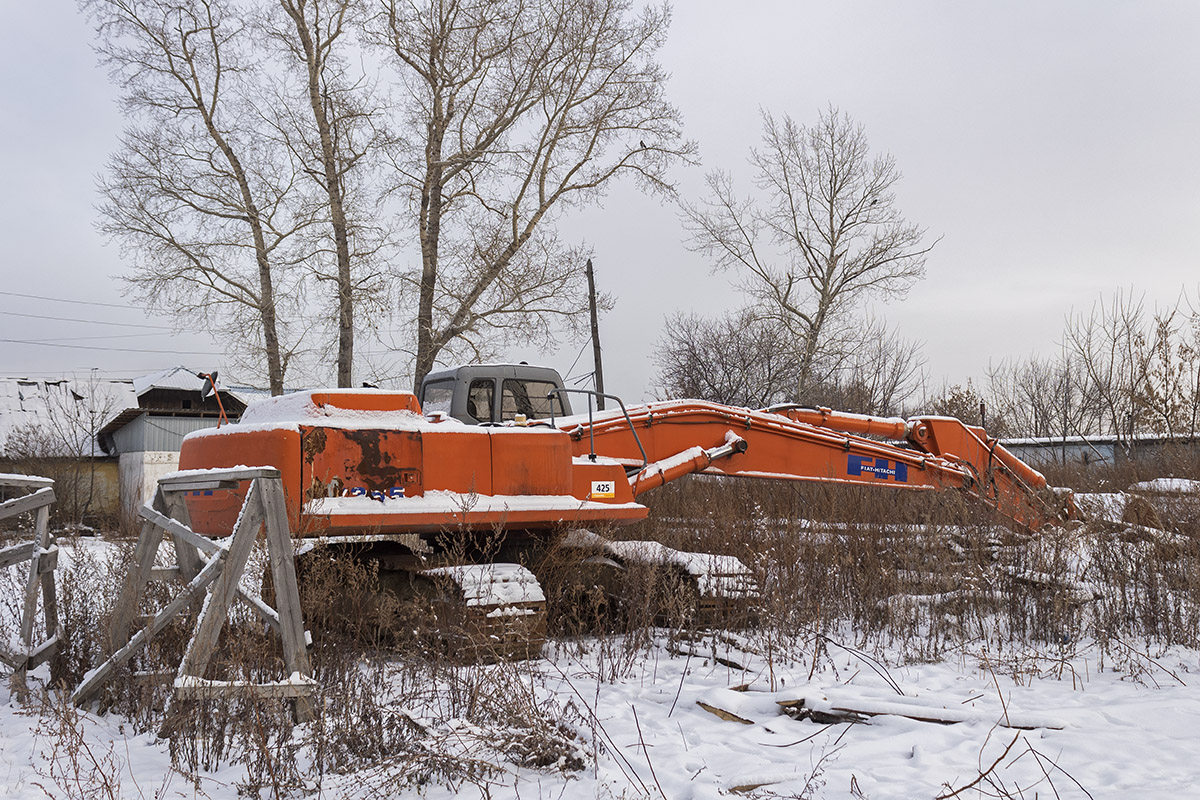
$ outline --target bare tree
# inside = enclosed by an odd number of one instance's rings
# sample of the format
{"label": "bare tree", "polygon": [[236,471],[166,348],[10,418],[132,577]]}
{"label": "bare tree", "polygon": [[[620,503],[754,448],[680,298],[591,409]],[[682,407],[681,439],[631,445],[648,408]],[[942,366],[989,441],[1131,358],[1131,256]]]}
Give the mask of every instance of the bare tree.
{"label": "bare tree", "polygon": [[1023,361],[1005,361],[988,369],[987,395],[988,415],[1003,418],[1006,423],[1005,435],[1050,438],[1094,435],[1101,429],[1098,411],[1087,376],[1078,358],[1065,350],[1052,358],[1033,358]]}
{"label": "bare tree", "polygon": [[[330,247],[317,248],[317,255],[332,250],[332,271],[317,271],[318,280],[331,282],[336,288],[336,379],[339,387],[353,386],[355,310],[379,276],[365,272],[363,265],[376,246],[369,236],[363,241],[363,226],[354,226],[351,213],[350,179],[355,171],[362,171],[383,140],[377,129],[379,112],[371,106],[365,75],[353,80],[345,52],[352,52],[350,27],[361,24],[357,0],[277,0],[283,19],[269,27],[270,36],[279,44],[289,65],[300,72],[305,115],[290,113],[287,95],[280,111],[285,124],[279,126],[284,140],[317,186],[329,230]],[[357,229],[361,250],[355,251],[353,240]]]}
{"label": "bare tree", "polygon": [[799,361],[801,384],[821,383],[814,370],[822,358],[839,357],[832,332],[866,296],[900,296],[923,274],[926,255],[933,245],[923,245],[925,230],[905,221],[895,204],[894,186],[901,176],[891,155],[871,157],[863,127],[830,106],[812,127],[799,126],[787,115],[781,121],[764,111],[762,148],[752,150],[750,160],[761,195],[756,198],[740,198],[728,173],[718,171],[707,175],[710,196],[698,204],[684,203],[683,212],[693,248],[709,256],[718,270],[734,270],[743,277],[743,288],[757,301],[760,315],[776,318],[801,344]]}
{"label": "bare tree", "polygon": [[444,352],[477,351],[496,339],[528,342],[546,338],[554,321],[573,320],[587,311],[583,254],[559,241],[552,223],[567,208],[596,201],[611,180],[629,174],[653,191],[672,192],[666,173],[670,164],[692,157],[693,145],[682,140],[678,111],[664,100],[665,73],[654,59],[668,31],[669,12],[665,4],[633,14],[629,0],[389,0],[377,38],[388,50],[403,90],[403,144],[394,154],[399,189],[409,201],[413,229],[420,244],[420,269],[406,276],[414,296],[416,335],[414,382],[418,384]]}
{"label": "bare tree", "polygon": [[698,398],[731,405],[759,408],[794,399],[798,380],[797,362],[794,343],[783,329],[772,321],[757,319],[752,310],[744,309],[713,320],[694,314],[675,314],[667,320],[655,357],[658,368],[657,380],[660,392],[669,398]]}
{"label": "bare tree", "polygon": [[1183,303],[1147,310],[1142,300],[1119,291],[1106,302],[1103,298],[1087,313],[1074,314],[1066,320],[1061,353],[1049,358],[1032,358],[1025,362],[1005,362],[989,371],[989,401],[1005,415],[1014,434],[1042,437],[1113,435],[1127,449],[1139,432],[1174,434],[1195,432],[1200,404],[1200,351],[1196,313],[1186,310]]}
{"label": "bare tree", "polygon": [[57,520],[74,524],[97,521],[106,511],[103,499],[105,481],[97,473],[96,458],[98,454],[97,433],[121,408],[119,392],[111,382],[97,380],[93,373],[89,378],[37,382],[29,389],[39,397],[28,398],[32,407],[39,409],[36,419],[14,428],[0,445],[0,455],[6,463],[5,470],[45,476],[55,480],[56,502],[51,511]]}
{"label": "bare tree", "polygon": [[272,393],[282,393],[285,372],[295,343],[283,344],[280,300],[292,301],[300,294],[294,285],[279,286],[288,264],[301,256],[287,251],[289,241],[309,220],[295,214],[296,167],[251,124],[258,116],[249,93],[260,83],[254,59],[247,56],[248,28],[233,0],[81,0],[80,4],[97,28],[97,48],[123,91],[126,114],[133,120],[100,183],[102,230],[123,245],[135,262],[129,283],[149,303],[184,317],[202,316],[225,329],[235,348],[258,340]]}
{"label": "bare tree", "polygon": [[[824,404],[848,411],[867,414],[898,414],[911,407],[913,396],[923,380],[925,361],[922,355],[920,343],[903,338],[897,330],[889,328],[880,319],[868,318],[854,326],[857,343],[848,342],[836,350],[848,354],[838,358],[830,383],[837,393]],[[802,398],[808,403],[817,398]]]}
{"label": "bare tree", "polygon": [[774,318],[760,318],[754,308],[746,308],[712,320],[693,314],[676,314],[668,319],[656,355],[658,390],[670,398],[694,397],[728,404],[759,408],[786,401],[827,406],[858,413],[875,414],[899,413],[921,381],[923,366],[919,345],[905,340],[878,320],[871,319],[849,331],[840,331],[847,356],[815,363],[808,383],[800,390],[800,349],[791,333]]}
{"label": "bare tree", "polygon": [[1100,408],[1102,432],[1114,434],[1127,448],[1140,426],[1143,406],[1137,399],[1147,394],[1151,357],[1143,302],[1117,292],[1106,307],[1101,299],[1087,315],[1079,314],[1068,319],[1064,336],[1064,349],[1077,360],[1085,374],[1091,400]]}

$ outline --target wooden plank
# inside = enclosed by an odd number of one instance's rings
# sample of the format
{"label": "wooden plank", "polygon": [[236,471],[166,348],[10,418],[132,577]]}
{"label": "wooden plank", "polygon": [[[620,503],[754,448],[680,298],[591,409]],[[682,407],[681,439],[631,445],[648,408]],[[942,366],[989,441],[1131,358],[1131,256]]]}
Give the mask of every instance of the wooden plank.
{"label": "wooden plank", "polygon": [[281,624],[279,615],[276,610],[272,608],[259,598],[252,595],[239,586],[238,591],[238,597],[250,607],[259,617],[264,622],[276,633],[280,633],[281,629]]}
{"label": "wooden plank", "polygon": [[217,643],[220,632],[226,622],[229,606],[237,592],[239,582],[263,521],[260,484],[254,482],[248,491],[232,541],[225,558],[226,566],[220,578],[209,593],[179,669],[179,675],[202,677]]}
{"label": "wooden plank", "polygon": [[227,550],[226,546],[194,532],[186,525],[147,506],[144,506],[137,511],[139,516],[170,534],[181,539],[202,552],[211,555]]}
{"label": "wooden plank", "polygon": [[0,504],[0,519],[6,518],[47,506],[55,501],[54,489],[50,487],[44,487],[31,494],[11,499]]}
{"label": "wooden plank", "polygon": [[169,567],[152,567],[149,580],[161,582],[169,582],[175,580],[180,579],[181,573],[179,566],[173,566]]}
{"label": "wooden plank", "polygon": [[[36,527],[39,546],[42,552],[42,557],[39,563],[40,580],[43,598],[43,614],[48,637],[57,637],[60,633],[54,571],[57,567],[58,557],[58,549],[54,539],[49,530],[49,507],[38,511]],[[43,562],[49,562],[49,570]]]}
{"label": "wooden plank", "polygon": [[825,707],[817,710],[806,705],[804,699],[778,702],[789,716],[798,719],[810,719],[821,724],[845,722],[861,722],[875,716],[887,715],[898,716],[918,721],[947,725],[965,722],[981,722],[1002,727],[1017,729],[1062,729],[1063,724],[1051,718],[1023,712],[1009,712],[981,711],[973,709],[926,706],[907,702],[880,701],[868,698],[849,700],[839,700],[835,698]]}
{"label": "wooden plank", "polygon": [[[172,535],[172,539],[185,541],[190,547],[186,549],[176,548],[177,560],[184,560],[190,557],[186,555],[181,557],[181,553],[194,553],[196,560],[196,573],[202,568],[205,560],[195,551],[199,550],[209,555],[226,552],[227,548],[224,543],[216,542],[194,532],[186,525],[175,518],[166,516],[144,505],[138,512],[145,520],[152,522]],[[252,596],[239,587],[238,594],[263,620],[275,630],[279,628],[279,617],[275,610],[258,598]],[[155,568],[154,575],[159,579],[167,579],[184,574],[180,566],[169,568]],[[174,507],[175,498],[168,498],[167,503]],[[174,513],[186,513],[186,505],[182,511],[178,510]]]}
{"label": "wooden plank", "polygon": [[145,521],[134,552],[133,561],[112,614],[109,639],[109,654],[113,653],[128,641],[131,624],[137,610],[142,591],[150,576],[163,532],[161,528],[149,521]]}
{"label": "wooden plank", "polygon": [[[37,607],[37,599],[42,580],[41,561],[48,552],[47,548],[49,535],[48,530],[49,507],[45,505],[37,508],[35,523],[36,546],[31,556],[21,623],[21,639],[28,653],[32,645],[33,628]],[[53,634],[53,627],[47,631],[48,636]],[[42,491],[53,491],[44,489]]]}
{"label": "wooden plank", "polygon": [[211,681],[193,681],[173,687],[175,699],[186,700],[199,700],[223,697],[249,697],[267,699],[311,698],[314,688],[313,682],[295,683],[284,681],[280,682],[260,683]]}
{"label": "wooden plank", "polygon": [[168,474],[159,480],[159,486],[168,491],[176,491],[189,484],[197,482],[244,481],[260,478],[280,478],[280,471],[273,467],[240,467],[221,470],[219,469],[198,471],[187,471]]}
{"label": "wooden plank", "polygon": [[9,652],[4,648],[0,648],[0,661],[7,665],[11,669],[15,671],[20,669],[24,664],[26,659],[24,655],[13,654]]}
{"label": "wooden plank", "polygon": [[33,669],[52,658],[57,651],[61,640],[61,632],[56,631],[55,634],[40,645],[29,655],[26,664],[26,669]]}
{"label": "wooden plank", "polygon": [[151,638],[163,630],[178,613],[198,600],[207,587],[222,574],[224,566],[224,558],[219,556],[210,561],[192,581],[171,602],[158,612],[148,625],[140,630],[104,662],[88,673],[72,694],[72,702],[78,705],[88,702],[98,690],[111,676],[114,670],[142,649]]}
{"label": "wooden plank", "polygon": [[47,631],[57,633],[60,629],[54,573],[44,573],[41,577],[41,584],[43,599],[43,612]]}
{"label": "wooden plank", "polygon": [[[190,581],[202,568],[204,562],[199,551],[199,545],[181,536],[172,536],[178,566],[185,581]],[[180,524],[190,532],[191,528],[190,513],[183,495],[175,492],[167,493],[165,501],[167,506],[166,510],[169,516]],[[198,537],[205,542],[210,541],[203,537]]]}
{"label": "wooden plank", "polygon": [[[307,677],[312,674],[299,598],[298,584],[295,571],[294,556],[281,480],[261,481],[264,486],[263,503],[266,519],[266,537],[280,623],[279,632],[282,641],[286,670]],[[313,718],[314,713],[310,703],[302,699],[297,701],[296,714],[299,721],[304,722]]]}
{"label": "wooden plank", "polygon": [[0,568],[5,568],[17,563],[25,561],[29,561],[36,543],[31,541],[10,546],[0,550]]}
{"label": "wooden plank", "polygon": [[45,477],[31,475],[8,473],[0,473],[0,486],[10,486],[22,488],[33,488],[52,487],[54,483],[53,479]]}
{"label": "wooden plank", "polygon": [[42,549],[38,563],[38,569],[39,575],[43,575],[53,572],[57,569],[59,551],[56,545],[52,545],[47,549]]}
{"label": "wooden plank", "polygon": [[166,489],[169,493],[199,491],[235,490],[240,486],[240,481],[232,480],[191,479],[193,480],[177,480],[168,485]]}

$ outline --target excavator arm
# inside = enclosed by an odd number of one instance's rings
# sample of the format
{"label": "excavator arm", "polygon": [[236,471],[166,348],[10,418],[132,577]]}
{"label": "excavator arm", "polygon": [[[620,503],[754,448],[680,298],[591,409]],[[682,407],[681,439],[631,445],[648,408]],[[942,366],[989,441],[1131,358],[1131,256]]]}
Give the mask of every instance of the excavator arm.
{"label": "excavator arm", "polygon": [[826,408],[777,407],[758,411],[693,400],[650,403],[622,413],[602,413],[589,420],[579,416],[555,421],[573,439],[576,458],[606,457],[625,464],[634,497],[692,472],[780,480],[796,480],[868,485],[913,490],[961,490],[979,499],[1022,529],[1034,530],[1076,515],[1069,497],[1056,495],[1041,474],[1019,460],[983,430],[949,417],[883,418],[836,412]]}

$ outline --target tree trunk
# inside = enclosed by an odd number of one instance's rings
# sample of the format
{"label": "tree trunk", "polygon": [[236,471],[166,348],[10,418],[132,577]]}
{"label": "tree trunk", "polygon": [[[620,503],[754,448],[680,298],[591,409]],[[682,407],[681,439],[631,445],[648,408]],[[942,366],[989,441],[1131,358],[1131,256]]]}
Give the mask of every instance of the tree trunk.
{"label": "tree trunk", "polygon": [[[293,20],[305,57],[309,100],[320,142],[324,187],[327,192],[337,265],[338,346],[337,363],[337,386],[345,389],[353,385],[354,323],[353,287],[348,239],[348,230],[337,154],[333,140],[333,125],[329,117],[320,83],[324,63],[315,43],[302,7],[284,1],[284,8]],[[332,39],[323,43],[327,47],[332,43]]]}
{"label": "tree trunk", "polygon": [[426,148],[426,171],[422,189],[419,222],[419,232],[422,255],[422,271],[419,289],[417,324],[417,348],[413,391],[418,392],[423,379],[433,369],[439,348],[435,346],[433,326],[433,306],[435,297],[438,271],[438,250],[443,203],[443,168],[441,164],[444,126],[439,97],[435,99]]}

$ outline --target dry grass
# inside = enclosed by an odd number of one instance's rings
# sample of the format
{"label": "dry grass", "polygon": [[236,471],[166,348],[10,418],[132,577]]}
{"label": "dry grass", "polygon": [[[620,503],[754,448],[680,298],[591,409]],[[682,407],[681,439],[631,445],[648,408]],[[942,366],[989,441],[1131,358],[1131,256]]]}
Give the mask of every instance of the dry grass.
{"label": "dry grass", "polygon": [[[915,660],[934,660],[965,651],[988,652],[991,665],[1020,679],[1023,671],[1057,669],[1067,679],[1071,655],[1086,643],[1105,665],[1149,681],[1155,678],[1155,651],[1174,644],[1200,648],[1200,497],[1148,497],[1166,530],[1097,522],[1031,536],[1012,533],[960,495],[870,491],[845,487],[693,478],[661,488],[648,497],[653,516],[637,526],[600,532],[611,537],[655,540],[680,550],[737,556],[752,570],[760,594],[755,609],[737,605],[723,618],[697,621],[694,593],[675,570],[629,567],[598,588],[594,573],[579,573],[577,553],[527,553],[549,600],[551,648],[589,650],[597,681],[620,680],[652,652],[701,653],[718,660],[730,642],[775,661],[822,667],[833,644]],[[191,628],[187,617],[165,632],[106,689],[101,706],[124,714],[137,730],[166,732],[177,768],[187,775],[235,761],[246,765],[245,791],[285,796],[353,770],[383,798],[398,785],[436,782],[483,787],[513,766],[571,770],[585,765],[575,735],[596,724],[583,698],[559,706],[538,690],[537,663],[493,658],[465,665],[448,653],[429,595],[407,590],[368,558],[330,558],[320,553],[302,566],[306,623],[313,632],[318,721],[297,727],[286,702],[240,697],[175,704],[170,720],[165,714],[173,677]],[[95,548],[75,547],[73,561],[58,574],[65,637],[54,677],[71,687],[103,658],[107,617],[130,557],[122,548],[102,559]],[[280,678],[283,661],[274,640],[248,612],[237,605],[210,669],[210,677],[260,681]],[[1122,486],[1154,474],[1058,474],[1053,479],[1085,488]],[[64,769],[109,774],[100,767],[67,760]],[[165,600],[166,588],[149,591],[144,612]],[[58,726],[79,727],[63,713],[54,713]],[[505,555],[501,539],[483,547]]]}

